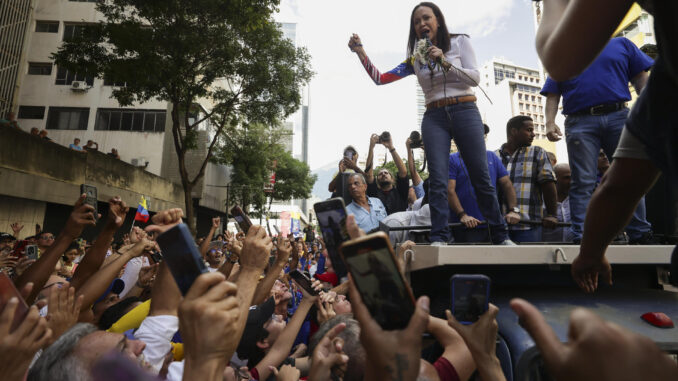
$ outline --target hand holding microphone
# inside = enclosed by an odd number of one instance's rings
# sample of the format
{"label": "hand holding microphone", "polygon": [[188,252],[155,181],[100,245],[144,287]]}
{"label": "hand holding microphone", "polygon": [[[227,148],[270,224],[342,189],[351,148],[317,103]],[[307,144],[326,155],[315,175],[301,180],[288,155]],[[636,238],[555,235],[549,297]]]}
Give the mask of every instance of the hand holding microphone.
{"label": "hand holding microphone", "polygon": [[444,57],[444,52],[439,48],[432,44],[427,31],[422,33],[424,39],[426,40],[427,47],[426,56],[426,60],[428,61],[432,60],[442,67],[445,71],[449,69],[449,65]]}

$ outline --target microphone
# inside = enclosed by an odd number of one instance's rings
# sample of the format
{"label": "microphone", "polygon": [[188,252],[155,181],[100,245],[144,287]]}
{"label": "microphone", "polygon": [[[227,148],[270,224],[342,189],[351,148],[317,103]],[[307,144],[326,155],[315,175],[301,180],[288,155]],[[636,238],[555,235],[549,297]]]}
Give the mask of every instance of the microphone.
{"label": "microphone", "polygon": [[[424,31],[423,33],[422,31],[422,35],[426,41],[427,47],[427,49],[431,47],[433,45],[428,35],[428,31]],[[435,62],[442,66],[442,57],[438,57]],[[429,56],[428,51],[428,49],[425,57],[427,61],[431,61],[430,60]]]}

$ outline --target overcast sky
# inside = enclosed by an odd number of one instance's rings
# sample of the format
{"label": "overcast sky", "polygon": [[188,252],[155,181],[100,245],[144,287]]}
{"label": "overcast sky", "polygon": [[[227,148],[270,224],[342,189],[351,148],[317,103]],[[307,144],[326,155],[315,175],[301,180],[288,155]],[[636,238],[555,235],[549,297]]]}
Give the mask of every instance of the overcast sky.
{"label": "overcast sky", "polygon": [[[316,74],[310,84],[309,151],[310,168],[314,169],[339,160],[346,145],[353,144],[362,155],[366,152],[370,134],[389,130],[400,152],[404,152],[404,141],[412,130],[421,128],[416,123],[416,77],[412,76],[388,85],[376,86],[369,78],[356,57],[346,46],[351,33],[358,33],[371,60],[382,72],[390,70],[404,59],[411,11],[419,1],[399,0],[347,0],[339,1],[317,0],[282,0],[277,21],[297,23],[297,45],[307,47],[312,57],[312,66]],[[469,1],[450,0],[436,3],[442,8],[450,33],[469,33],[477,56],[479,66],[493,57],[503,57],[517,64],[537,68],[538,61],[534,46],[534,30],[530,0],[489,0]],[[383,154],[383,146],[376,154]]]}

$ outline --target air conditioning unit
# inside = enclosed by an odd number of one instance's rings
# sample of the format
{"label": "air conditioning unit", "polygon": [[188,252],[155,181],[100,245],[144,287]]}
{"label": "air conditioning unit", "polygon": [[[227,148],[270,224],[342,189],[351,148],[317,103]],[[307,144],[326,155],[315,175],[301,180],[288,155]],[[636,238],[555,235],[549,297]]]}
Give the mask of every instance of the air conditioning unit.
{"label": "air conditioning unit", "polygon": [[87,83],[84,81],[73,81],[71,84],[71,90],[78,92],[82,92],[87,91],[88,87]]}

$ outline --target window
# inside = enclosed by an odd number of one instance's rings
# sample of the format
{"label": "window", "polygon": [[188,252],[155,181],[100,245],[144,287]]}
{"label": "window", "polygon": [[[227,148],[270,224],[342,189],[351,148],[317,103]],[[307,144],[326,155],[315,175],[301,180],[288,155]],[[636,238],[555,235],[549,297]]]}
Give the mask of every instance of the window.
{"label": "window", "polygon": [[80,23],[82,24],[65,24],[64,29],[63,41],[71,41],[84,35],[87,29],[90,25]]}
{"label": "window", "polygon": [[519,103],[519,108],[520,110],[524,110],[524,105],[523,103]]}
{"label": "window", "polygon": [[44,119],[45,108],[44,106],[19,106],[18,117],[20,119]]}
{"label": "window", "polygon": [[531,97],[531,101],[534,102],[536,98],[535,97],[533,94]]}
{"label": "window", "polygon": [[89,86],[93,86],[94,76],[87,76],[72,72],[68,71],[67,69],[62,67],[58,67],[56,76],[55,85],[71,85],[75,81],[85,81]]}
{"label": "window", "polygon": [[100,108],[97,112],[97,117],[95,125],[95,130],[126,131],[163,132],[165,131],[166,110],[146,110],[124,109],[104,109]]}
{"label": "window", "polygon": [[47,123],[47,129],[68,130],[86,130],[89,116],[89,108],[52,107],[49,108]]}
{"label": "window", "polygon": [[59,22],[57,21],[36,21],[36,25],[35,32],[44,33],[58,33],[59,26]]}
{"label": "window", "polygon": [[523,99],[523,97],[521,93],[518,94],[518,99],[521,100]]}
{"label": "window", "polygon": [[52,63],[36,63],[30,62],[28,68],[28,74],[31,75],[51,75],[52,69]]}
{"label": "window", "polygon": [[126,86],[126,82],[124,82],[114,81],[108,78],[104,78],[104,80],[103,85],[105,86],[124,87]]}

